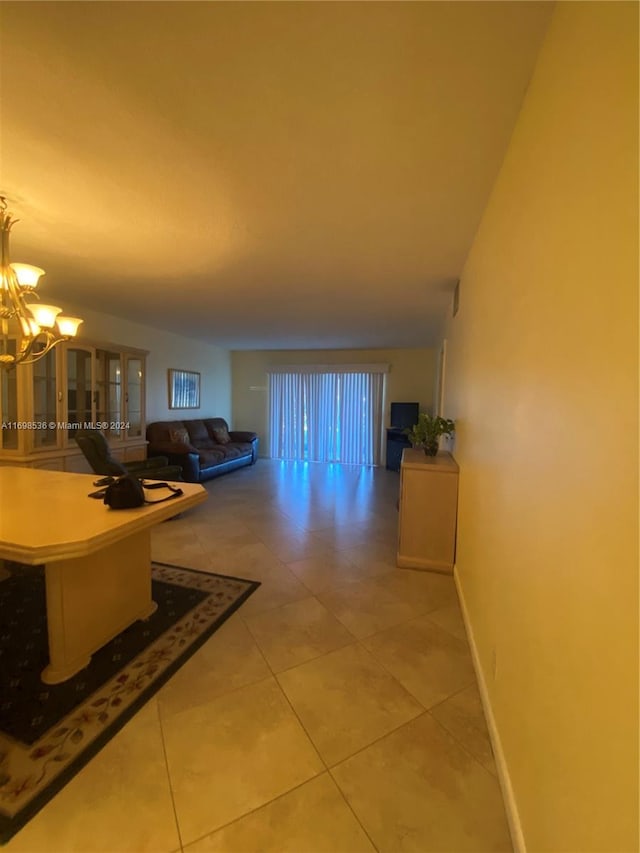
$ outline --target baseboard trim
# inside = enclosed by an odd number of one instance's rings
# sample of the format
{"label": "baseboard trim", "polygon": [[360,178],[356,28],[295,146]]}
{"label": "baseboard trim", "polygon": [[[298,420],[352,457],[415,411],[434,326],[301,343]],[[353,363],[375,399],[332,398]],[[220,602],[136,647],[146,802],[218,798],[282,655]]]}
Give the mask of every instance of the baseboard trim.
{"label": "baseboard trim", "polygon": [[480,665],[479,657],[472,626],[470,620],[457,568],[454,566],[454,578],[468,639],[482,703],[493,750],[500,784],[503,796],[508,824],[515,853],[526,853],[526,846],[514,793],[507,764],[489,697],[484,673]]}

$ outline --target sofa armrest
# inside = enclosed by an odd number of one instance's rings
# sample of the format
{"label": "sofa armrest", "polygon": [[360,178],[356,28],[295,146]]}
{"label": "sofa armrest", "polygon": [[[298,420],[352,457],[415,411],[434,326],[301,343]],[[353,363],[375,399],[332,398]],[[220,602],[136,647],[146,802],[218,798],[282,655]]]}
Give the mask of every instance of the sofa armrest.
{"label": "sofa armrest", "polygon": [[257,439],[257,433],[249,431],[230,431],[229,435],[232,441],[237,442],[249,442]]}
{"label": "sofa armrest", "polygon": [[196,483],[200,481],[200,459],[197,452],[189,452],[178,455],[170,455],[170,459],[171,463],[180,465],[182,469],[183,479],[187,482],[192,482]]}
{"label": "sofa armrest", "polygon": [[251,458],[253,465],[256,462],[258,454],[258,437],[257,433],[249,431],[230,431],[229,434],[232,441],[244,443],[251,443],[252,447]]}

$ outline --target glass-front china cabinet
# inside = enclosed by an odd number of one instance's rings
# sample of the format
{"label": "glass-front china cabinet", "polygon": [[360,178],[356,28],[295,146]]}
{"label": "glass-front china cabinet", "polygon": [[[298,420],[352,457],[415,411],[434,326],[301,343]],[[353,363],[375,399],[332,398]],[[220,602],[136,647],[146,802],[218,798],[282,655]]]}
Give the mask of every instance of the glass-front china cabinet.
{"label": "glass-front china cabinet", "polygon": [[76,429],[94,427],[102,430],[109,441],[114,457],[123,461],[142,459],[146,457],[145,423],[145,364],[147,352],[122,346],[97,344],[73,340],[60,345],[32,364],[0,371],[0,465],[14,464],[65,471],[87,472],[91,471],[74,439]]}

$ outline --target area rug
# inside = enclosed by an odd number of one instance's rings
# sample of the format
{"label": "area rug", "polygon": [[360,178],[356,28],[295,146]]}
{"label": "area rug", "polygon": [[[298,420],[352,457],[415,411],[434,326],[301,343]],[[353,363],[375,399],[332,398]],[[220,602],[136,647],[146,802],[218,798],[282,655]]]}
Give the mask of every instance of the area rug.
{"label": "area rug", "polygon": [[61,685],[46,685],[39,676],[48,661],[44,569],[0,560],[0,843],[5,843],[73,777],[259,586],[258,582],[158,563],[152,564],[152,597],[159,606],[149,619],[135,623],[94,654],[88,667]]}

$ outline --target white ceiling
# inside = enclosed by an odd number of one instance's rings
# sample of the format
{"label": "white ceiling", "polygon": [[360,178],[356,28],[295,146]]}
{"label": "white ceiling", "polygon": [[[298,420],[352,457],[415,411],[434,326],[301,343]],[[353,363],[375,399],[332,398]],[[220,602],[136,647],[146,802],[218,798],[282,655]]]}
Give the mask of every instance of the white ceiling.
{"label": "white ceiling", "polygon": [[20,221],[12,233],[12,259],[38,264],[48,271],[41,285],[43,301],[65,300],[196,337],[229,349],[429,346],[434,343],[507,146],[552,8],[552,3],[517,2],[329,3],[177,2],[2,2],[1,7],[1,189]]}

